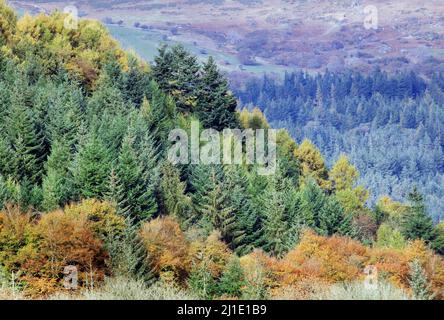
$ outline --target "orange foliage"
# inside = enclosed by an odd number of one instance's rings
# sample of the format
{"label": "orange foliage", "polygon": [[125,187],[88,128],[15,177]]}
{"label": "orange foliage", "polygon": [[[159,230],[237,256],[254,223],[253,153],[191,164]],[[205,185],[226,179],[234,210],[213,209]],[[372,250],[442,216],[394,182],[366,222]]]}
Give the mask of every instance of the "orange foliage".
{"label": "orange foliage", "polygon": [[219,231],[215,231],[209,235],[205,241],[195,241],[191,244],[190,253],[191,258],[193,264],[197,265],[205,261],[205,265],[214,277],[219,277],[226,266],[231,256],[231,252],[226,244],[220,240],[221,236]]}
{"label": "orange foliage", "polygon": [[444,260],[427,247],[423,241],[419,240],[415,240],[408,245],[404,250],[386,249],[388,248],[376,249],[372,250],[371,259],[371,263],[377,267],[380,275],[388,279],[393,283],[408,290],[409,286],[410,263],[416,260],[420,262],[425,271],[435,293],[437,298],[443,298],[444,282]]}
{"label": "orange foliage", "polygon": [[[89,285],[102,280],[108,272],[105,262],[108,256],[105,250],[102,238],[105,234],[105,225],[118,225],[124,219],[117,216],[111,209],[109,204],[93,200],[87,200],[79,204],[67,207],[65,211],[59,210],[44,214],[40,219],[30,219],[29,215],[20,213],[18,209],[10,210],[0,213],[0,248],[11,247],[10,255],[1,257],[0,263],[4,264],[8,271],[19,273],[20,279],[25,285],[26,293],[32,295],[47,295],[61,288],[64,277],[63,271],[66,266],[71,265],[76,266],[78,273],[78,282],[79,286]],[[15,232],[15,237],[9,237],[9,241],[4,235],[11,231]]]}
{"label": "orange foliage", "polygon": [[151,221],[143,225],[141,231],[141,235],[149,257],[151,266],[156,274],[161,276],[164,280],[175,280],[183,282],[190,270],[189,245],[178,223],[173,218],[167,217],[162,217]]}
{"label": "orange foliage", "polygon": [[307,231],[303,235],[299,244],[294,250],[290,251],[287,255],[281,262],[281,271],[282,283],[287,285],[296,283],[306,278],[315,279],[324,282],[332,283],[340,281],[349,281],[357,279],[362,275],[362,271],[368,258],[368,249],[358,242],[348,238],[335,236],[328,238],[316,235],[313,231]]}

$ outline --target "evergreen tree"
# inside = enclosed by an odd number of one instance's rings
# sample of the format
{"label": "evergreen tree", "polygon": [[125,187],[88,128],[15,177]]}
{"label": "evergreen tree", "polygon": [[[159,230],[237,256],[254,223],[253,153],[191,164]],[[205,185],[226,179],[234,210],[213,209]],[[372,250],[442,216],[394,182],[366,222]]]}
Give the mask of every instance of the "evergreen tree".
{"label": "evergreen tree", "polygon": [[205,300],[209,300],[213,298],[217,291],[217,284],[213,276],[207,267],[207,263],[204,259],[200,264],[194,266],[189,276],[188,281],[188,285],[195,294],[200,298]]}
{"label": "evergreen tree", "polygon": [[79,151],[76,156],[71,170],[77,194],[82,198],[102,198],[106,195],[108,188],[108,180],[111,169],[111,164],[108,151],[101,140],[97,138],[95,134],[91,134],[84,145],[81,146]]}
{"label": "evergreen tree", "polygon": [[[144,169],[156,169],[152,164],[156,159],[146,159],[144,155],[144,160],[150,161],[150,164],[143,163],[134,148],[134,137],[129,134],[123,140],[120,152],[117,161],[116,168],[115,168],[118,179],[117,186],[123,191],[121,194],[125,199],[119,199],[118,203],[120,210],[128,212],[139,219],[144,219],[149,218],[157,212],[157,205],[154,188],[149,180],[149,176],[152,172],[145,172]],[[151,155],[150,150],[144,150],[145,151]]]}
{"label": "evergreen tree", "polygon": [[410,277],[409,282],[413,295],[416,300],[432,300],[434,295],[431,292],[431,286],[428,281],[427,276],[420,263],[417,259],[410,264]]}
{"label": "evergreen tree", "polygon": [[233,256],[228,263],[219,281],[218,287],[219,295],[225,295],[229,297],[240,297],[242,293],[242,288],[245,286],[245,282],[243,270],[240,264],[240,260],[237,256]]}
{"label": "evergreen tree", "polygon": [[288,222],[285,216],[285,208],[280,194],[275,190],[267,190],[268,197],[268,201],[266,209],[266,215],[263,228],[264,228],[264,233],[265,245],[262,247],[268,252],[281,258],[288,250],[289,227]]}
{"label": "evergreen tree", "polygon": [[237,103],[236,99],[229,90],[228,83],[218,70],[217,65],[211,56],[203,67],[202,78],[199,85],[198,96],[198,112],[199,118],[202,122],[205,128],[213,128],[220,131],[226,128],[237,128],[239,125],[235,111],[237,107]]}
{"label": "evergreen tree", "polygon": [[411,203],[411,207],[404,217],[402,227],[402,233],[406,239],[422,239],[427,242],[431,242],[435,239],[437,235],[434,226],[432,218],[426,213],[423,197],[418,191],[415,187],[409,195],[409,199]]}
{"label": "evergreen tree", "polygon": [[71,176],[70,178],[69,166],[72,160],[69,145],[64,141],[58,141],[53,142],[51,153],[46,164],[46,175],[43,180],[43,201],[42,205],[45,210],[49,211],[57,208],[68,202],[72,197]]}
{"label": "evergreen tree", "polygon": [[191,198],[185,194],[186,187],[186,183],[181,181],[179,171],[173,166],[169,164],[164,164],[162,168],[162,177],[160,181],[160,189],[163,207],[162,212],[166,215],[171,215],[177,218],[183,226],[189,226],[192,222],[193,217],[192,212],[192,205]]}
{"label": "evergreen tree", "polygon": [[43,138],[34,121],[32,114],[26,105],[23,97],[19,97],[20,93],[15,92],[8,115],[8,136],[10,143],[10,149],[12,152],[9,157],[13,159],[12,168],[12,173],[17,180],[27,179],[32,183],[39,183],[41,179],[45,157],[43,146]]}
{"label": "evergreen tree", "polygon": [[331,197],[327,199],[325,205],[321,209],[319,216],[319,226],[318,230],[322,235],[329,236],[336,234],[347,236],[353,236],[353,230],[351,220],[351,216],[345,214],[343,209],[339,202]]}

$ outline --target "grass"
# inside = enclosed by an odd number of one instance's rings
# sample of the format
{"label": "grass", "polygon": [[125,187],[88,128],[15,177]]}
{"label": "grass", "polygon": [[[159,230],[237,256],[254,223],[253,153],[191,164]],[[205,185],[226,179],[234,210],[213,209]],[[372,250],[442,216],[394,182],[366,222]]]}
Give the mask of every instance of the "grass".
{"label": "grass", "polygon": [[315,298],[325,300],[409,300],[411,299],[406,292],[386,282],[380,282],[376,288],[370,288],[366,286],[361,282],[335,284],[328,288],[327,290]]}
{"label": "grass", "polygon": [[158,281],[149,287],[142,281],[120,277],[115,278],[108,278],[103,285],[99,288],[91,290],[86,290],[75,295],[60,293],[49,298],[52,300],[133,300],[197,300],[197,297],[182,289]]}

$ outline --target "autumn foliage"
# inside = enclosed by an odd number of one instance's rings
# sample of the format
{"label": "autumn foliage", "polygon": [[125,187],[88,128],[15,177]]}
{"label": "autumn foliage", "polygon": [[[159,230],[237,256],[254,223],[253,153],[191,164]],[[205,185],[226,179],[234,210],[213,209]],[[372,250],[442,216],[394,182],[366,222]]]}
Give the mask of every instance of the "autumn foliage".
{"label": "autumn foliage", "polygon": [[91,286],[101,281],[108,272],[106,262],[108,254],[105,248],[103,235],[112,228],[118,230],[123,224],[123,219],[117,216],[108,204],[94,200],[87,200],[77,205],[71,205],[62,210],[58,210],[39,216],[32,217],[26,213],[21,213],[18,207],[9,207],[0,213],[0,263],[5,266],[8,271],[17,273],[22,284],[29,295],[45,295],[62,288],[63,272],[66,266],[76,266],[78,273],[80,286]]}

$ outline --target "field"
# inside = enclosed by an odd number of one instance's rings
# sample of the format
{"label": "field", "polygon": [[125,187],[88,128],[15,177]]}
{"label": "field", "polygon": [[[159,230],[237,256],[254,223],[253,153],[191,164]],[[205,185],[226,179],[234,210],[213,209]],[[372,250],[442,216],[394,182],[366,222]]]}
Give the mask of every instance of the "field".
{"label": "field", "polygon": [[[431,0],[420,2],[409,0],[387,2],[379,0],[370,2],[358,0],[324,1],[295,1],[273,0],[269,1],[251,0],[226,1],[222,0],[193,1],[187,0],[117,1],[74,1],[82,17],[98,19],[108,24],[114,36],[128,48],[134,48],[141,56],[151,59],[155,50],[155,42],[181,42],[203,59],[209,54],[215,56],[222,67],[227,71],[268,72],[279,72],[296,68],[310,71],[339,70],[345,67],[371,71],[376,66],[391,71],[420,68],[425,73],[444,68],[442,49],[444,45],[444,2],[437,0]],[[35,13],[63,9],[65,2],[43,0],[34,5],[27,1],[10,1],[14,7]],[[374,9],[378,19],[376,28],[365,28],[364,23],[370,15],[369,11]]]}

